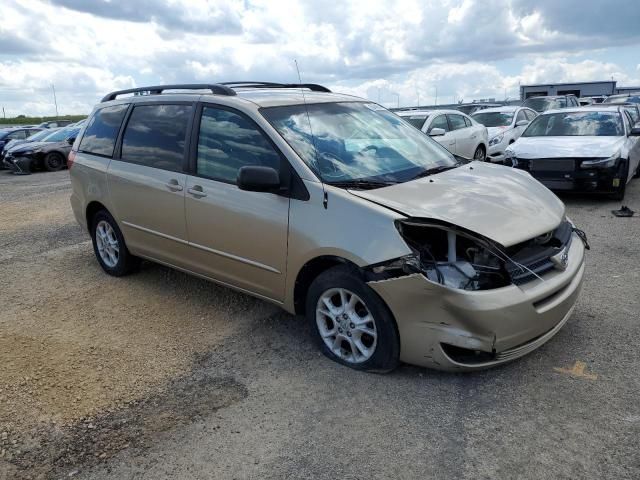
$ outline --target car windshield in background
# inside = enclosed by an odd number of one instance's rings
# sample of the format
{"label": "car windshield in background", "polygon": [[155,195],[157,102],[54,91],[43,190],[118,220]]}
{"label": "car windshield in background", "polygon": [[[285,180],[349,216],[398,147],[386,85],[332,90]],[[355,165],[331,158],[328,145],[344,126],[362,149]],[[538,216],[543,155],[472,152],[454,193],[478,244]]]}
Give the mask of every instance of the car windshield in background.
{"label": "car windshield in background", "polygon": [[361,182],[362,186],[368,181],[374,189],[379,184],[404,182],[421,175],[456,166],[457,162],[451,154],[430,138],[401,120],[398,116],[375,104],[355,102],[345,102],[263,108],[261,113],[309,166],[327,183],[344,184],[355,181]]}
{"label": "car windshield in background", "polygon": [[79,129],[71,128],[65,128],[55,132],[49,136],[42,140],[49,142],[59,142],[64,141],[72,136],[73,136],[74,131],[76,135]]}
{"label": "car windshield in background", "polygon": [[537,117],[523,133],[522,137],[551,136],[623,136],[624,130],[620,114],[616,112],[591,112],[574,112],[547,114]]}
{"label": "car windshield in background", "polygon": [[614,96],[606,99],[601,103],[608,104],[613,104],[636,103],[640,103],[640,95],[633,95],[631,96]]}
{"label": "car windshield in background", "polygon": [[560,99],[554,99],[539,97],[533,97],[526,100],[523,104],[524,107],[532,108],[538,112],[542,112],[548,110],[556,108],[562,108],[566,107],[566,101],[564,98]]}
{"label": "car windshield in background", "polygon": [[30,137],[28,137],[27,141],[30,142],[40,141],[44,139],[46,137],[53,134],[52,133],[52,132],[48,130],[44,130],[35,134]]}
{"label": "car windshield in background", "polygon": [[480,112],[472,115],[472,118],[476,121],[487,127],[492,127],[509,126],[513,120],[514,112],[488,112],[484,113]]}
{"label": "car windshield in background", "polygon": [[404,116],[400,117],[402,118],[406,121],[407,121],[416,128],[421,129],[429,115],[412,115],[410,116]]}

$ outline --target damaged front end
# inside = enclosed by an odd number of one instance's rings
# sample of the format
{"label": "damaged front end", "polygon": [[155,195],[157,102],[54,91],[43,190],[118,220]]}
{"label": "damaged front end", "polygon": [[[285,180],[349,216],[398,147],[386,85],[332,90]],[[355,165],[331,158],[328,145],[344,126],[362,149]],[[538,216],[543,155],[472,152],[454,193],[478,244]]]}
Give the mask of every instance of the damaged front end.
{"label": "damaged front end", "polygon": [[489,239],[459,227],[431,220],[410,218],[396,221],[396,226],[399,232],[413,253],[406,256],[369,266],[370,280],[380,280],[418,273],[422,274],[430,281],[452,288],[471,291],[488,290],[507,286],[512,284],[519,285],[540,277],[549,270],[566,267],[566,256],[562,254],[569,248],[574,230],[587,248],[586,235],[572,225],[570,221],[565,220],[554,230],[522,243],[506,248]]}
{"label": "damaged front end", "polygon": [[525,355],[551,338],[568,319],[581,287],[584,269],[584,250],[588,247],[584,233],[576,229],[570,221],[565,219],[552,231],[521,243],[505,247],[492,240],[459,227],[432,220],[411,218],[396,221],[398,231],[412,251],[410,255],[369,266],[365,269],[368,285],[381,296],[394,314],[401,337],[401,359],[409,363],[449,370],[467,370],[487,367]]}

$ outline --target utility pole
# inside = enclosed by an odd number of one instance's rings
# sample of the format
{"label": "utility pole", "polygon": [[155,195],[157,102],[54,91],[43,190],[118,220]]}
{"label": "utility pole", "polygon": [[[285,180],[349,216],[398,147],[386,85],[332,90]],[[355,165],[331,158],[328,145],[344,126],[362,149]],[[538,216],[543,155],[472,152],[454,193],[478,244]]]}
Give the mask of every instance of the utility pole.
{"label": "utility pole", "polygon": [[56,118],[58,118],[58,109],[56,95],[55,91],[55,87],[53,83],[51,85],[52,88],[54,101],[56,114]]}
{"label": "utility pole", "polygon": [[2,107],[3,114],[3,118],[6,119],[6,116],[4,107]]}

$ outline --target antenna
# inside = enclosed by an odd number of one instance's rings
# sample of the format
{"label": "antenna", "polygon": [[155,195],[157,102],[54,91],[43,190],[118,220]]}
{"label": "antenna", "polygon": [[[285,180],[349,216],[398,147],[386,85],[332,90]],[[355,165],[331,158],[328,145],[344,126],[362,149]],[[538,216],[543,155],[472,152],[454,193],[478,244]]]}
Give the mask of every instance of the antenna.
{"label": "antenna", "polygon": [[[320,180],[322,186],[323,194],[323,205],[325,209],[327,209],[328,201],[328,195],[322,178],[322,174],[320,169],[320,165],[318,157],[318,153],[312,127],[308,106],[306,102],[306,98],[303,86],[301,90],[302,95],[309,127],[313,145],[316,167],[318,170],[318,176]],[[302,81],[298,64],[296,58],[294,61],[298,77],[299,83],[302,85]]]}

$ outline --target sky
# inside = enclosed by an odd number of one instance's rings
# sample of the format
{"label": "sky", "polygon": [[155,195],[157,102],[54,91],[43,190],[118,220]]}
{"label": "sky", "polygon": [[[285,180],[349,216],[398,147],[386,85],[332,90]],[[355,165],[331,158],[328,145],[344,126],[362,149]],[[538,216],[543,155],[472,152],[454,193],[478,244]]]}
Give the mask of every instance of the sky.
{"label": "sky", "polygon": [[55,115],[52,88],[54,84],[60,114],[86,114],[109,91],[137,86],[173,83],[210,83],[235,80],[297,82],[296,59],[303,82],[322,83],[333,90],[365,97],[387,106],[429,104],[444,103],[485,98],[518,98],[520,84],[616,79],[619,86],[640,86],[640,0],[407,0],[387,1],[365,0],[262,0],[0,0],[0,103],[8,117],[18,115]]}

